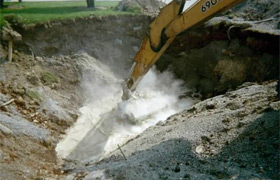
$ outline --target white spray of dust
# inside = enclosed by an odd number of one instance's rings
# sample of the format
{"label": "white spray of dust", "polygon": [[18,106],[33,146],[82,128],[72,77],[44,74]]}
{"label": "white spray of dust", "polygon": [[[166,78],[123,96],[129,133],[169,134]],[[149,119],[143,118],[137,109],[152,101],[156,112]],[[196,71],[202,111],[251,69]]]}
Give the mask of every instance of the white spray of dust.
{"label": "white spray of dust", "polygon": [[86,93],[90,93],[88,96],[89,98],[85,106],[80,109],[81,115],[73,127],[68,130],[67,135],[57,146],[56,150],[60,157],[68,159],[77,160],[83,163],[91,161],[95,161],[103,157],[131,138],[142,132],[147,128],[159,122],[165,120],[170,116],[190,106],[194,103],[194,99],[180,99],[177,97],[186,91],[183,87],[181,81],[175,79],[173,75],[169,72],[160,73],[153,68],[142,80],[130,99],[126,101],[121,101],[122,92],[121,89],[121,81],[113,77],[115,77],[109,69],[92,58],[85,56],[82,62],[92,64],[83,66],[84,70],[84,74]]}

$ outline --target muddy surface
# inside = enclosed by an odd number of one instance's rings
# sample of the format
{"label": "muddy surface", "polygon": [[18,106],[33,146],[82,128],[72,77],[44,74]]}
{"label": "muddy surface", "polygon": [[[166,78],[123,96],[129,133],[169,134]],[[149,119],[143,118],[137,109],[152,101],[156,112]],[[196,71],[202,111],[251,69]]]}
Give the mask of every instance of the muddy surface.
{"label": "muddy surface", "polygon": [[[93,108],[98,106],[88,100],[106,95],[107,89],[89,88],[88,84],[112,83],[115,78],[122,79],[127,75],[133,59],[148,28],[148,24],[153,19],[147,15],[113,16],[100,18],[92,17],[25,26],[15,24],[11,26],[23,36],[23,41],[16,43],[12,62],[7,62],[7,42],[1,41],[0,56],[0,179],[143,179],[279,179],[279,101],[276,96],[276,81],[279,77],[279,7],[276,1],[249,1],[224,14],[222,17],[215,18],[180,35],[157,64],[158,69],[162,71],[169,69],[179,78],[183,80],[189,91],[180,94],[180,99],[185,97],[200,99],[200,102],[181,112],[149,128],[138,136],[108,154],[102,160],[85,163],[58,159],[55,150],[56,146],[66,135],[81,114],[80,108],[91,102]],[[112,77],[100,71],[104,67],[116,77]]]}

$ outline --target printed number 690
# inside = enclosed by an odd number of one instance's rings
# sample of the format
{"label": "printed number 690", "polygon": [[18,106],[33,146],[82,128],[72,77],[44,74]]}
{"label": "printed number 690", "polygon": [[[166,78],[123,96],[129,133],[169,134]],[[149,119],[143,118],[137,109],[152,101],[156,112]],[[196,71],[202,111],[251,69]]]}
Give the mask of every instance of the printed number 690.
{"label": "printed number 690", "polygon": [[[217,4],[218,0],[207,0],[209,1],[204,2],[206,3],[201,6],[201,10],[202,12],[206,12],[207,10],[211,8],[211,6],[213,6]],[[219,0],[220,1],[222,0]]]}

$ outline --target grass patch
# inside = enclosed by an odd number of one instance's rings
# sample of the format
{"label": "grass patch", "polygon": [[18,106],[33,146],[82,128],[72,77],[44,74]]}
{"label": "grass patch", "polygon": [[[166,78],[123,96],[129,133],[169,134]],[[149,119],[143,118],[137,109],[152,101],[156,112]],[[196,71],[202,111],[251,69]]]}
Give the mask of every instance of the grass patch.
{"label": "grass patch", "polygon": [[22,23],[27,24],[35,23],[40,22],[45,22],[53,20],[59,20],[75,18],[80,17],[85,17],[90,15],[101,16],[114,15],[129,14],[133,14],[130,12],[123,12],[114,10],[118,3],[117,1],[96,1],[95,4],[96,8],[94,9],[90,8],[86,8],[86,1],[84,0],[83,1],[73,2],[74,1],[64,2],[25,2],[21,3],[13,2],[6,2],[3,4],[8,6],[8,8],[2,9],[0,11],[0,22],[1,28],[4,24],[4,16],[12,14],[16,16],[20,16]]}
{"label": "grass patch", "polygon": [[44,72],[42,73],[41,74],[41,80],[44,85],[50,85],[54,83],[58,83],[59,81],[57,77],[53,74],[49,72]]}
{"label": "grass patch", "polygon": [[39,93],[39,92],[31,90],[27,90],[26,95],[34,101],[38,103],[41,103],[43,100]]}

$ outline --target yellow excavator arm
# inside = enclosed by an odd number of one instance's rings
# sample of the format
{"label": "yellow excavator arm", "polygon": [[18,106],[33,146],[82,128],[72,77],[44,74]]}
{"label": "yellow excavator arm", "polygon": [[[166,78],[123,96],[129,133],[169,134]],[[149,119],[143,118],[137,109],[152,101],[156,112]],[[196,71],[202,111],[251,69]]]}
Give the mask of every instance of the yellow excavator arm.
{"label": "yellow excavator arm", "polygon": [[134,63],[125,82],[125,86],[131,91],[135,90],[136,86],[144,76],[160,57],[165,51],[176,37],[179,34],[191,27],[197,24],[205,21],[216,15],[221,12],[234,6],[245,0],[199,0],[190,7],[185,11],[183,12],[184,5],[186,0],[174,0],[164,7],[154,21],[150,24],[150,28],[148,33],[143,41],[139,50],[134,59]]}

